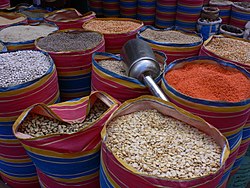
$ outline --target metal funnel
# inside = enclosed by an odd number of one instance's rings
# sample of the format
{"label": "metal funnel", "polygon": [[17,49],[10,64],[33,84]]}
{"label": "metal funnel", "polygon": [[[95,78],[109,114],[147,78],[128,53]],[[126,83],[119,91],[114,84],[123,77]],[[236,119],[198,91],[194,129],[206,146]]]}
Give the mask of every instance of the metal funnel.
{"label": "metal funnel", "polygon": [[142,82],[149,87],[150,90],[152,94],[163,99],[167,101],[167,98],[158,86],[154,81],[155,78],[160,75],[160,67],[156,59],[152,49],[147,43],[140,39],[132,39],[127,42],[123,47],[121,52],[121,56],[124,62],[124,65],[128,76],[135,78]]}

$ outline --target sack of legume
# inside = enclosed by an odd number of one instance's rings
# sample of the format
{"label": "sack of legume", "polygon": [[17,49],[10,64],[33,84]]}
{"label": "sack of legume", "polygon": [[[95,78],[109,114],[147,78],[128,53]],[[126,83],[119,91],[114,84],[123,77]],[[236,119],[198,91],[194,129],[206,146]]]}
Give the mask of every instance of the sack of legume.
{"label": "sack of legume", "polygon": [[120,104],[115,99],[103,92],[93,92],[91,95],[86,97],[75,100],[48,106],[41,104],[34,105],[24,111],[18,118],[13,126],[13,132],[22,144],[34,163],[37,169],[41,185],[46,188],[52,188],[92,187],[99,187],[99,162],[101,141],[101,137],[100,133],[105,123],[108,118],[118,106]]}
{"label": "sack of legume", "polygon": [[216,21],[208,21],[204,19],[200,18],[198,19],[196,27],[197,27],[197,32],[201,34],[202,34],[203,40],[207,40],[210,36],[215,35],[219,33],[220,26],[222,21],[223,20],[219,17]]}
{"label": "sack of legume", "polygon": [[173,62],[167,67],[165,69],[161,86],[163,91],[171,102],[184,109],[192,113],[205,119],[209,123],[221,131],[222,133],[228,140],[231,154],[226,162],[226,167],[222,180],[221,178],[220,186],[224,186],[227,182],[229,176],[232,169],[237,167],[234,166],[236,159],[240,156],[238,152],[241,146],[245,143],[248,132],[244,132],[249,126],[247,122],[250,116],[250,73],[243,68],[235,64],[212,57],[200,56],[177,60]]}
{"label": "sack of legume", "polygon": [[35,188],[39,187],[35,166],[18,140],[17,140],[12,131],[12,126],[15,121],[22,112],[24,110],[30,106],[37,103],[53,104],[59,101],[59,89],[56,68],[50,56],[39,51],[24,50],[20,51],[5,53],[0,53],[0,152],[1,161],[0,166],[2,179],[11,187],[16,188]]}
{"label": "sack of legume", "polygon": [[120,13],[121,17],[126,18],[131,18],[136,19],[137,15],[137,0],[120,0],[120,4],[119,2],[120,8]]}
{"label": "sack of legume", "polygon": [[222,24],[229,24],[230,20],[231,12],[232,1],[226,0],[210,0],[209,2],[209,6],[216,7],[218,7],[220,11],[219,12],[219,16],[222,20]]}
{"label": "sack of legume", "polygon": [[37,38],[44,37],[51,33],[52,33],[58,30],[57,26],[53,24],[43,23],[38,24],[40,25],[20,25],[10,26],[1,30],[0,31],[0,41],[4,43],[8,50],[8,51],[25,50],[31,49],[31,50],[35,49],[35,45],[34,43]]}
{"label": "sack of legume", "polygon": [[83,24],[83,28],[87,30],[96,31],[101,33],[104,35],[106,52],[117,54],[119,54],[123,46],[128,40],[136,38],[137,33],[143,25],[143,22],[134,19],[124,18],[95,18]]}
{"label": "sack of legume", "polygon": [[[149,89],[142,83],[138,80],[134,78],[127,76],[126,71],[123,65],[123,62],[120,56],[118,56],[108,53],[97,52],[93,54],[92,64],[91,87],[92,91],[103,91],[109,94],[121,102],[123,102],[129,99],[135,98],[150,93]],[[155,51],[154,53],[157,61],[161,68],[161,73],[164,69],[166,62],[167,58],[164,53]],[[158,84],[161,79],[162,73],[154,80]]]}
{"label": "sack of legume", "polygon": [[199,55],[211,56],[214,57],[231,62],[244,67],[245,68],[249,71],[250,71],[250,41],[243,39],[237,38],[232,36],[224,35],[214,35],[216,36],[212,36],[207,40],[206,40],[201,48]]}
{"label": "sack of legume", "polygon": [[94,18],[96,14],[93,12],[92,11],[85,14],[83,14],[79,13],[76,9],[72,8],[64,8],[66,9],[56,10],[45,15],[44,18],[45,21],[55,23],[59,28],[61,30],[76,28],[82,28],[82,25],[86,22]]}
{"label": "sack of legume", "polygon": [[230,21],[230,25],[232,25],[238,27],[242,29],[244,29],[246,24],[250,19],[250,2],[234,2],[232,5],[231,17]]}
{"label": "sack of legume", "polygon": [[106,123],[102,131],[102,140],[100,174],[100,183],[102,188],[111,187],[141,187],[145,188],[156,187],[196,187],[209,188],[217,186],[225,168],[225,163],[229,154],[229,148],[227,140],[217,129],[210,125],[202,119],[187,112],[169,102],[167,102],[153,96],[143,96],[125,102],[113,113]]}
{"label": "sack of legume", "polygon": [[177,27],[173,27],[165,29],[158,29],[152,26],[144,26],[138,33],[137,37],[140,39],[144,40],[146,42],[151,46],[153,50],[158,50],[163,52],[167,55],[168,59],[167,62],[168,64],[173,61],[177,59],[182,58],[198,55],[200,49],[202,45],[203,41],[201,34],[198,34],[194,32],[191,32],[183,30]]}
{"label": "sack of legume", "polygon": [[27,16],[28,20],[28,23],[30,23],[43,22],[44,21],[44,17],[49,11],[45,9],[39,7],[31,6],[30,7],[19,10],[19,12]]}
{"label": "sack of legume", "polygon": [[11,12],[10,13],[4,12],[0,12],[0,29],[2,29],[10,26],[14,24],[27,24],[27,18],[24,14]]}
{"label": "sack of legume", "polygon": [[92,54],[95,52],[105,52],[105,43],[103,35],[101,33],[90,31],[86,31],[79,29],[75,29],[73,30],[62,30],[51,34],[46,37],[37,39],[35,43],[37,49],[46,52],[51,56],[55,63],[57,68],[59,79],[60,90],[62,101],[70,100],[70,99],[82,97],[90,94],[91,90],[91,74]]}

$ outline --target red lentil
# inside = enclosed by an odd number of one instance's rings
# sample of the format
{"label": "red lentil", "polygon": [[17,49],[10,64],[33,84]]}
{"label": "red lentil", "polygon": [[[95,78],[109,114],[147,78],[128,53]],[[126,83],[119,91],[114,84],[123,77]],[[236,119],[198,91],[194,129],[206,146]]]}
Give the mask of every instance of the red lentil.
{"label": "red lentil", "polygon": [[237,102],[248,99],[250,96],[250,81],[244,74],[239,71],[235,69],[227,69],[224,67],[217,64],[203,63],[194,63],[192,64],[185,64],[182,68],[174,69],[168,72],[165,76],[165,78],[170,85],[178,91],[184,94],[192,97],[197,98],[208,100],[216,101]]}

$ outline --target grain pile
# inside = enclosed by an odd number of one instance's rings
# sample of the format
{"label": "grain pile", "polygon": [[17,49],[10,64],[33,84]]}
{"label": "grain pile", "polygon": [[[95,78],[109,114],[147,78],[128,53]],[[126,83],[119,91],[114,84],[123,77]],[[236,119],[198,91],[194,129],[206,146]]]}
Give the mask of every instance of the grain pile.
{"label": "grain pile", "polygon": [[111,150],[111,152],[124,161],[131,167],[143,174],[162,178],[181,179],[189,179],[208,175],[216,172],[220,167],[220,159],[222,151],[221,147],[213,140],[213,138],[203,133],[197,129],[183,122],[168,116],[165,116],[155,110],[144,110],[114,118],[107,126],[107,137],[106,141],[107,148]]}

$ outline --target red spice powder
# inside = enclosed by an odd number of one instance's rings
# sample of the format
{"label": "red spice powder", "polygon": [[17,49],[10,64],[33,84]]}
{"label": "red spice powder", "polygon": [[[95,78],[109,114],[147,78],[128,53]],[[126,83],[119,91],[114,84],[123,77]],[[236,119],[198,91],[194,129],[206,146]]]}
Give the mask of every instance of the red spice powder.
{"label": "red spice powder", "polygon": [[243,74],[239,71],[235,69],[229,68],[224,67],[217,64],[203,63],[189,63],[180,68],[172,70],[165,75],[165,78],[170,85],[178,91],[186,95],[190,96],[194,98],[198,98],[208,100],[216,101],[237,102],[248,99],[250,96],[250,80]]}

